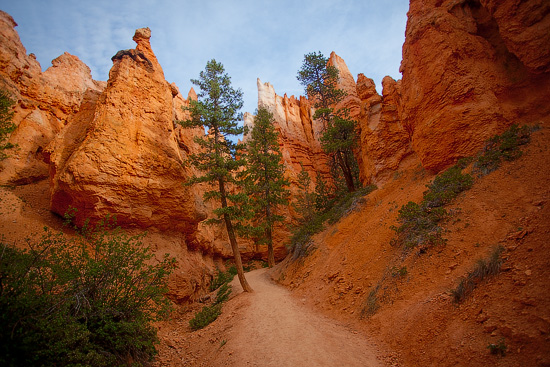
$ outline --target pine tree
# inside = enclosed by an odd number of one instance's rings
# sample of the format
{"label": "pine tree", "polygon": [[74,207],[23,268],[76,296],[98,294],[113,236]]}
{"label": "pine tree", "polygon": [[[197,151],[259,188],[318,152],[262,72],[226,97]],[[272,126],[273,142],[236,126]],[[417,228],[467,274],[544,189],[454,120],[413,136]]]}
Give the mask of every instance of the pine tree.
{"label": "pine tree", "polygon": [[240,211],[239,203],[243,200],[243,194],[235,194],[228,190],[228,185],[235,184],[235,172],[244,164],[243,160],[236,157],[236,145],[228,138],[242,134],[243,128],[237,125],[242,119],[242,115],[238,111],[243,107],[242,91],[234,89],[231,85],[231,81],[222,64],[217,62],[213,59],[207,63],[205,70],[200,72],[199,78],[190,81],[200,89],[197,101],[190,100],[190,105],[187,109],[190,113],[190,119],[177,122],[185,128],[203,127],[207,129],[207,134],[194,140],[202,147],[200,152],[189,155],[189,162],[201,171],[203,175],[191,177],[189,184],[206,182],[218,187],[204,193],[204,200],[219,200],[221,207],[214,210],[218,218],[208,222],[224,221],[232,249],[240,283],[244,291],[253,292],[245,278],[233,222],[239,219]]}
{"label": "pine tree", "polygon": [[246,190],[249,200],[249,204],[255,215],[251,225],[248,230],[259,238],[259,242],[268,245],[268,264],[270,268],[275,265],[272,234],[275,223],[283,221],[284,217],[277,214],[277,207],[288,203],[289,191],[286,187],[290,184],[284,177],[284,167],[282,163],[282,156],[278,143],[278,134],[273,125],[274,119],[272,114],[265,107],[259,107],[254,120],[254,125],[250,133],[250,138],[246,144],[247,165],[243,175]]}
{"label": "pine tree", "polygon": [[15,104],[8,92],[4,90],[0,90],[0,161],[8,157],[3,151],[13,147],[13,145],[9,143],[4,143],[10,133],[15,129],[15,125],[12,122],[13,115],[12,106]]}
{"label": "pine tree", "polygon": [[298,178],[297,185],[299,189],[296,202],[292,204],[299,216],[298,220],[300,224],[304,224],[312,220],[316,212],[316,197],[315,192],[311,190],[311,179],[307,171],[301,165],[301,170],[297,177]]}
{"label": "pine tree", "polygon": [[307,95],[315,100],[314,106],[316,110],[313,118],[322,120],[324,131],[320,141],[325,152],[330,154],[335,164],[339,166],[344,177],[348,191],[352,192],[356,190],[354,170],[355,158],[352,152],[356,142],[356,121],[350,119],[348,109],[335,110],[334,106],[344,98],[346,94],[343,90],[337,88],[339,71],[336,67],[328,64],[328,59],[323,56],[321,52],[305,54],[302,67],[299,71],[297,78],[305,88]]}

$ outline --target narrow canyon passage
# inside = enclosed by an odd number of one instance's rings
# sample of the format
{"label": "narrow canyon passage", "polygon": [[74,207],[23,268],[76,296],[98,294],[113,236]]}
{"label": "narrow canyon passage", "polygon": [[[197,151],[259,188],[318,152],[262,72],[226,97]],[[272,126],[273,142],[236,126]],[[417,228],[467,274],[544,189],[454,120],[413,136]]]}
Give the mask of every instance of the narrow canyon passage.
{"label": "narrow canyon passage", "polygon": [[[289,291],[271,281],[266,269],[260,269],[246,274],[247,279],[255,292],[251,294],[241,294],[237,297],[247,297],[246,306],[239,309],[227,339],[227,345],[223,347],[228,356],[227,365],[256,366],[376,366],[380,365],[375,356],[375,347],[368,342],[363,335],[357,333],[344,326],[305,307],[292,297]],[[234,293],[241,293],[241,288],[237,281],[233,282]]]}

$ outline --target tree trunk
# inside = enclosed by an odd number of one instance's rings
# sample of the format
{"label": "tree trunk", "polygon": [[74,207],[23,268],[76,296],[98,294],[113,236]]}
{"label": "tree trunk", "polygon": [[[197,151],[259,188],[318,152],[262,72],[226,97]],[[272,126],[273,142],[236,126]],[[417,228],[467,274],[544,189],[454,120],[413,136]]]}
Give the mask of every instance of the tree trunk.
{"label": "tree trunk", "polygon": [[346,153],[339,151],[336,154],[338,164],[342,170],[346,183],[348,191],[349,192],[353,192],[355,191],[355,187],[353,179],[353,175],[351,169],[347,163],[347,160],[344,160],[344,157],[341,156]]}
{"label": "tree trunk", "polygon": [[[239,280],[244,292],[254,292],[246,280],[244,273],[241,257],[233,227],[230,218],[228,214],[224,213],[224,220],[232,249],[233,254]],[[224,181],[221,179],[218,180],[219,185],[219,189],[221,196],[221,200],[222,208],[227,208],[227,202]]]}
{"label": "tree trunk", "polygon": [[266,233],[268,249],[268,267],[271,268],[275,265],[274,252],[272,241],[272,230],[270,224],[266,229]]}

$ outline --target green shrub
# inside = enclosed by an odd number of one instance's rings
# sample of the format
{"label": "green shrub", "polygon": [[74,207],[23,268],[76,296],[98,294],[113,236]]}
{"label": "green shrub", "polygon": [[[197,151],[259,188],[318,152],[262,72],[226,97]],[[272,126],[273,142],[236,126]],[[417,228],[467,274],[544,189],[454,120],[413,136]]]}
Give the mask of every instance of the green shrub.
{"label": "green shrub", "polygon": [[217,319],[220,314],[221,314],[222,304],[214,304],[209,306],[205,306],[194,316],[195,317],[188,322],[192,330],[197,330],[201,329],[205,327]]}
{"label": "green shrub", "polygon": [[369,294],[361,311],[361,317],[369,317],[375,314],[380,307],[378,297],[378,292],[380,288],[380,285],[378,285],[370,291]]}
{"label": "green shrub", "polygon": [[6,91],[0,88],[0,162],[9,156],[4,153],[4,150],[9,149],[14,147],[14,145],[5,142],[8,138],[10,134],[14,131],[16,127],[12,121],[14,113],[13,110],[13,106],[15,102],[12,96]]}
{"label": "green shrub", "polygon": [[400,209],[397,220],[400,226],[393,226],[390,228],[396,232],[397,238],[392,240],[392,245],[400,245],[406,249],[413,248],[419,246],[423,247],[444,244],[445,240],[442,235],[443,231],[439,223],[450,215],[443,206],[449,203],[460,193],[470,188],[473,184],[473,178],[471,175],[462,173],[461,165],[455,165],[437,176],[431,184],[427,185],[428,190],[423,195],[423,199],[421,203],[409,202]]}
{"label": "green shrub", "polygon": [[217,289],[223,285],[228,283],[231,282],[236,274],[236,269],[237,268],[233,267],[235,269],[235,273],[232,273],[231,268],[230,268],[228,272],[223,272],[218,269],[218,272],[216,276],[210,285],[210,291],[213,291]]}
{"label": "green shrub", "polygon": [[473,178],[471,175],[462,173],[462,169],[459,165],[455,165],[435,177],[434,181],[429,185],[427,185],[428,189],[424,194],[423,203],[427,208],[435,208],[443,206],[451,202],[460,193],[471,188],[473,184]]}
{"label": "green shrub", "polygon": [[530,140],[531,128],[527,126],[518,127],[518,125],[514,124],[506,131],[502,135],[497,135],[488,140],[482,152],[477,158],[476,162],[474,164],[474,171],[480,176],[485,175],[499,168],[502,160],[510,161],[518,158],[523,154],[519,148],[522,145],[527,144]]}
{"label": "green shrub", "polygon": [[502,260],[501,255],[504,249],[502,246],[497,246],[490,255],[488,259],[482,259],[478,260],[472,271],[468,273],[466,277],[461,279],[456,289],[452,290],[451,293],[454,303],[462,303],[466,298],[475,288],[480,282],[491,276],[498,274],[502,265]]}
{"label": "green shrub", "polygon": [[507,351],[507,346],[506,346],[504,338],[502,338],[496,343],[490,343],[487,347],[490,351],[491,354],[496,355],[505,356]]}
{"label": "green shrub", "polygon": [[174,260],[165,256],[163,260],[151,266],[152,253],[149,247],[142,245],[142,236],[128,236],[118,228],[114,228],[107,220],[94,228],[86,227],[81,234],[70,238],[61,233],[54,233],[46,228],[44,234],[38,242],[26,240],[28,248],[22,250],[3,243],[0,253],[0,366],[48,366],[71,365],[115,366],[130,365],[139,366],[147,364],[156,353],[155,345],[158,341],[155,328],[150,323],[163,318],[170,312],[170,303],[164,296],[167,290],[166,281],[174,265]]}
{"label": "green shrub", "polygon": [[227,284],[223,284],[219,289],[216,296],[215,303],[216,304],[220,304],[228,300],[230,295],[232,291],[232,287]]}

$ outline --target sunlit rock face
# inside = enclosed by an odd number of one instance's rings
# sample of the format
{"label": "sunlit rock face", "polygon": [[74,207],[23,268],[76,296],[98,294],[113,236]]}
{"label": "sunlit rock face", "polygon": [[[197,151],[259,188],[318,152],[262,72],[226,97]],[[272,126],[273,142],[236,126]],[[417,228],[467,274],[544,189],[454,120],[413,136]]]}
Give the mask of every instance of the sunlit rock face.
{"label": "sunlit rock face", "polygon": [[206,215],[200,195],[183,185],[192,173],[191,169],[182,165],[185,155],[194,148],[191,135],[200,131],[184,132],[174,126],[174,119],[183,118],[181,107],[187,103],[181,96],[175,86],[168,83],[149,43],[150,29],[137,29],[134,39],[137,44],[136,49],[120,51],[113,58],[113,63],[106,89],[99,95],[90,93],[79,114],[48,148],[51,185],[51,210],[62,215],[70,206],[77,209],[77,222],[81,223],[86,217],[96,221],[107,215],[116,215],[119,224],[143,228],[152,227],[184,231],[189,241],[194,243],[197,225]]}
{"label": "sunlit rock face", "polygon": [[550,3],[511,1],[472,1],[464,2],[433,0],[426,1],[414,0],[410,3],[401,70],[403,74],[401,89],[401,119],[404,127],[411,135],[412,148],[425,168],[438,171],[455,162],[458,158],[474,154],[490,136],[501,132],[514,122],[530,120],[548,113],[550,106],[545,101],[550,93],[548,66],[550,62],[549,40],[550,34]]}
{"label": "sunlit rock face", "polygon": [[25,50],[15,29],[17,25],[10,15],[0,10],[0,88],[7,90],[16,102],[13,121],[18,127],[11,135],[9,141],[18,147],[8,151],[9,158],[0,163],[0,184],[20,184],[46,178],[48,174],[48,166],[43,160],[42,152],[59,131],[66,125],[70,117],[78,111],[87,91],[98,93],[105,88],[105,82],[94,81],[89,68],[75,56],[65,53],[52,61],[52,65],[44,73],[33,54],[27,55]]}

